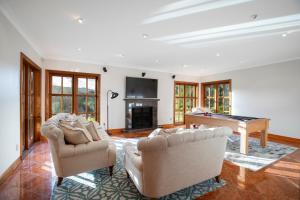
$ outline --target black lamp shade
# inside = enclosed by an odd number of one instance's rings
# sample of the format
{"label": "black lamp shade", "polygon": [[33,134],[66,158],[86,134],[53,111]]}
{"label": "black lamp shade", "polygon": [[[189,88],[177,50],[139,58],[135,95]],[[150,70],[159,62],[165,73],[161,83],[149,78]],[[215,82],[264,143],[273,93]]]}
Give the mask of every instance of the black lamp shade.
{"label": "black lamp shade", "polygon": [[111,99],[112,99],[116,98],[119,94],[116,92],[112,92]]}

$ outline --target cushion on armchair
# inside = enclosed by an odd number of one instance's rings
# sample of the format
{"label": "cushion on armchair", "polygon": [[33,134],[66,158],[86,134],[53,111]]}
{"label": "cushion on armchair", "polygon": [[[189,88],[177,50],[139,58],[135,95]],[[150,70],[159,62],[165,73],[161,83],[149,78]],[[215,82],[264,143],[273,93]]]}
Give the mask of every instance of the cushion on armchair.
{"label": "cushion on armchair", "polygon": [[93,141],[92,137],[91,136],[88,132],[87,130],[81,128],[69,126],[65,124],[61,123],[60,122],[60,127],[64,134],[64,138],[66,142],[67,143],[75,145],[88,143],[89,142]]}

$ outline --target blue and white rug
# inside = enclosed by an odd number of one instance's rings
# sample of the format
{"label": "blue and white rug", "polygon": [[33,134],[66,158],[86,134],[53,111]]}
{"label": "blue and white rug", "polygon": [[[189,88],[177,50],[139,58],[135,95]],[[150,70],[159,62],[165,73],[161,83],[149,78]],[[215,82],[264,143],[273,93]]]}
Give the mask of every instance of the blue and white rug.
{"label": "blue and white rug", "polygon": [[273,142],[268,142],[266,147],[264,148],[260,146],[260,140],[255,138],[249,137],[249,151],[247,155],[241,154],[240,151],[240,135],[233,135],[229,137],[225,154],[225,159],[239,166],[250,169],[250,170],[255,171],[259,170],[275,162],[285,156],[297,150],[297,148],[277,143]]}
{"label": "blue and white rug", "polygon": [[[122,152],[123,143],[130,142],[136,143],[138,139],[122,139],[115,141],[117,148],[117,162],[114,168],[113,176],[111,178],[109,175],[108,169],[101,169],[85,173],[82,173],[75,176],[64,178],[62,185],[58,187],[55,184],[51,199],[54,200],[82,200],[80,199],[90,200],[145,200],[150,198],[145,197],[139,193],[131,179],[127,177],[123,164],[123,150]],[[192,200],[225,185],[225,181],[221,180],[219,184],[213,179],[212,179],[181,190],[177,192],[161,198],[161,200],[169,200],[173,199]]]}

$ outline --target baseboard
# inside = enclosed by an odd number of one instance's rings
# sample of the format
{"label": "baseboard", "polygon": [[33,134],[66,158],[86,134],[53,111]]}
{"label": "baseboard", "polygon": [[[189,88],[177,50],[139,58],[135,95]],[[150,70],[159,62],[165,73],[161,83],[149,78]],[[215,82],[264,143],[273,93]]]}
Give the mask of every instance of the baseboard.
{"label": "baseboard", "polygon": [[[272,133],[268,133],[268,139],[275,140],[290,142],[300,144],[300,139],[286,136],[284,136]],[[260,137],[260,133],[258,132],[254,132],[256,133],[250,133],[250,136],[255,137]]]}
{"label": "baseboard", "polygon": [[108,129],[108,131],[107,132],[112,135],[117,134],[123,133],[124,128],[119,128],[115,129]]}
{"label": "baseboard", "polygon": [[269,133],[268,135],[268,139],[279,140],[288,142],[292,142],[295,143],[300,144],[300,140],[299,138],[295,138],[286,136],[279,135],[277,134]]}
{"label": "baseboard", "polygon": [[20,157],[16,159],[4,172],[0,177],[0,185],[4,183],[7,178],[12,174],[13,174],[14,170],[18,167],[21,162],[21,158]]}

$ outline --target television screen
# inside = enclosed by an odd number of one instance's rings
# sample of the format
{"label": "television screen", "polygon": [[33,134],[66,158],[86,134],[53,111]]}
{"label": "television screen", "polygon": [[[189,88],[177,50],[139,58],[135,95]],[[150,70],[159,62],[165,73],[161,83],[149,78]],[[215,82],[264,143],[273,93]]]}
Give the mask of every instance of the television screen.
{"label": "television screen", "polygon": [[157,98],[157,86],[158,80],[156,79],[134,78],[136,77],[126,77],[126,98]]}

